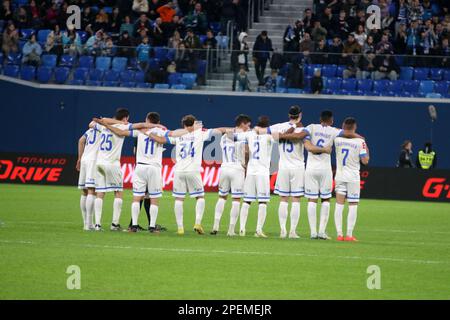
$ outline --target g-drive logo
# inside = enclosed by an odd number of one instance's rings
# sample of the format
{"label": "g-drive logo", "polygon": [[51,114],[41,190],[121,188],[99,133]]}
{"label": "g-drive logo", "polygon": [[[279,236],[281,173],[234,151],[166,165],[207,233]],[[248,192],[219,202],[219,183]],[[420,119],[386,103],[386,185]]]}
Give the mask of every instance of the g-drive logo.
{"label": "g-drive logo", "polygon": [[67,7],[66,13],[70,15],[66,21],[66,25],[69,30],[72,28],[79,29],[81,29],[81,10],[79,6],[75,5],[71,5]]}

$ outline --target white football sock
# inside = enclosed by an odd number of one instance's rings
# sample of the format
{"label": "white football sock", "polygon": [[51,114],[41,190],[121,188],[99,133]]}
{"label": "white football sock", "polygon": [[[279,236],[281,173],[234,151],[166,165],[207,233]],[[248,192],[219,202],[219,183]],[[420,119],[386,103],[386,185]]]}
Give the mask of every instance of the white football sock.
{"label": "white football sock", "polygon": [[183,201],[177,200],[176,199],[174,208],[176,219],[177,225],[179,229],[182,228],[183,228]]}
{"label": "white football sock", "polygon": [[197,225],[201,225],[204,212],[205,208],[205,199],[203,198],[198,198],[196,204],[196,209],[195,207],[196,215],[195,224]]}
{"label": "white football sock", "polygon": [[246,224],[249,211],[250,206],[248,203],[244,202],[241,207],[240,214],[240,231],[245,231],[246,229]]}
{"label": "white football sock", "polygon": [[288,214],[288,202],[282,201],[280,201],[279,205],[279,209],[278,211],[280,228],[282,233],[286,233],[286,225]]}
{"label": "white football sock", "polygon": [[91,227],[93,224],[94,202],[95,204],[95,195],[91,194],[88,194],[86,201],[86,217],[85,226],[87,223],[88,227]]}
{"label": "white football sock", "polygon": [[290,217],[290,231],[291,233],[296,232],[296,231],[300,217],[300,203],[298,202],[292,202],[291,206]]}
{"label": "white football sock", "polygon": [[316,211],[317,203],[311,201],[309,202],[308,203],[308,217],[310,228],[311,234],[312,235],[310,236],[317,235],[317,222]]}
{"label": "white football sock", "polygon": [[342,228],[342,224],[343,220],[342,218],[344,207],[344,206],[345,205],[336,203],[334,216],[336,229],[338,237],[339,236],[343,236]]}
{"label": "white football sock", "polygon": [[97,225],[101,225],[102,209],[103,203],[103,199],[99,198],[96,198],[94,203],[95,213],[95,224]]}
{"label": "white football sock", "polygon": [[113,204],[113,218],[112,223],[116,225],[120,224],[120,219],[122,206],[123,200],[120,198],[115,198]]}
{"label": "white football sock", "polygon": [[151,205],[150,208],[150,214],[151,220],[150,227],[152,227],[154,228],[156,224],[156,219],[157,221],[159,207],[155,205]]}
{"label": "white football sock", "polygon": [[137,226],[138,224],[138,220],[140,212],[140,203],[138,202],[133,202],[131,207],[132,219],[132,224],[133,226]]}
{"label": "white football sock", "polygon": [[87,226],[87,213],[86,202],[87,196],[83,194],[80,198],[80,206],[83,222],[83,226]]}
{"label": "white football sock", "polygon": [[352,236],[352,234],[354,227],[356,223],[357,217],[357,205],[349,205],[349,211],[347,221],[347,236]]}
{"label": "white football sock", "polygon": [[234,201],[233,200],[230,214],[230,218],[229,233],[234,233],[235,229],[235,225],[236,225],[239,214],[239,212],[240,202]]}
{"label": "white football sock", "polygon": [[258,211],[258,216],[257,227],[256,231],[258,232],[262,232],[262,229],[264,225],[267,213],[267,205],[265,204],[259,204]]}
{"label": "white football sock", "polygon": [[326,229],[329,218],[330,206],[330,202],[328,201],[322,201],[321,205],[320,216],[320,222],[319,233],[322,234],[326,233]]}
{"label": "white football sock", "polygon": [[226,202],[223,198],[219,198],[216,204],[215,211],[215,218],[214,223],[213,230],[217,231],[219,230],[220,222],[224,209],[225,204]]}

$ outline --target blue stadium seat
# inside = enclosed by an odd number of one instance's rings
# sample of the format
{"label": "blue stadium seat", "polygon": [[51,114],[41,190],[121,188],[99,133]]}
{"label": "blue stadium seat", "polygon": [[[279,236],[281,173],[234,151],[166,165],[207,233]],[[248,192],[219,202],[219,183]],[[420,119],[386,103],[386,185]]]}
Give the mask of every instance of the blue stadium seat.
{"label": "blue stadium seat", "polygon": [[168,84],[172,86],[172,85],[179,84],[181,83],[181,79],[182,75],[179,73],[170,73],[168,77]]}
{"label": "blue stadium seat", "polygon": [[296,88],[288,88],[287,91],[287,93],[294,94],[302,94],[303,92],[303,90]]}
{"label": "blue stadium seat", "polygon": [[79,30],[75,32],[78,34],[78,35],[82,44],[85,44],[88,38],[88,36],[87,32]]}
{"label": "blue stadium seat", "polygon": [[145,80],[145,73],[141,71],[137,71],[135,74],[134,81],[138,83],[143,83]]}
{"label": "blue stadium seat", "polygon": [[89,72],[89,69],[87,68],[76,68],[73,75],[74,80],[76,80],[83,81],[83,82],[87,80]]}
{"label": "blue stadium seat", "polygon": [[444,96],[449,93],[450,82],[448,81],[439,81],[441,82],[436,82],[434,88],[434,92],[437,93],[442,94],[440,95]]}
{"label": "blue stadium seat", "polygon": [[117,81],[104,81],[102,84],[102,86],[107,87],[117,87],[119,86],[119,82]]}
{"label": "blue stadium seat", "polygon": [[136,86],[136,83],[134,82],[121,82],[120,85],[120,87],[133,88],[137,87]]}
{"label": "blue stadium seat", "polygon": [[322,69],[322,65],[320,64],[312,64],[308,66],[307,73],[308,76],[313,76],[314,74],[315,69]]}
{"label": "blue stadium seat", "polygon": [[336,77],[338,77],[342,78],[343,76],[343,72],[346,68],[346,66],[344,65],[338,65],[336,72]]}
{"label": "blue stadium seat", "polygon": [[101,81],[89,80],[87,80],[86,83],[87,86],[101,86]]}
{"label": "blue stadium seat", "polygon": [[70,68],[66,67],[59,67],[55,69],[55,82],[59,84],[64,84],[67,80],[70,73]]}
{"label": "blue stadium seat", "polygon": [[176,49],[170,48],[169,48],[166,56],[168,61],[174,61],[175,59]]}
{"label": "blue stadium seat", "polygon": [[101,81],[103,80],[104,72],[103,70],[95,69],[91,69],[89,72],[89,80],[94,81]]}
{"label": "blue stadium seat", "polygon": [[128,71],[122,71],[120,74],[120,81],[123,82],[131,82],[135,81],[135,72],[131,70],[126,70]]}
{"label": "blue stadium seat", "polygon": [[443,77],[444,70],[439,68],[430,68],[430,79],[436,81],[441,81]]}
{"label": "blue stadium seat", "polygon": [[280,69],[278,75],[281,76],[285,77],[287,76],[291,65],[290,63],[287,63],[283,65]]}
{"label": "blue stadium seat", "polygon": [[447,70],[444,70],[443,80],[450,81],[450,69],[445,69]]}
{"label": "blue stadium seat", "polygon": [[35,30],[33,29],[21,29],[20,32],[21,37],[25,39],[29,39],[35,32]]}
{"label": "blue stadium seat", "polygon": [[187,89],[191,89],[195,86],[197,77],[198,76],[194,73],[183,73],[181,79],[181,84],[183,84],[185,85]]}
{"label": "blue stadium seat", "polygon": [[199,39],[201,44],[205,43],[204,42],[207,38],[207,36],[205,35],[199,35]]}
{"label": "blue stadium seat", "polygon": [[79,64],[78,66],[82,68],[89,68],[87,69],[93,68],[94,64],[94,58],[91,56],[80,56],[79,59]]}
{"label": "blue stadium seat", "polygon": [[416,80],[408,80],[410,81],[405,81],[403,85],[403,90],[411,94],[417,93],[420,85],[420,81]]}
{"label": "blue stadium seat", "polygon": [[389,81],[385,79],[381,80],[375,80],[373,83],[373,91],[379,92],[383,92],[388,91],[389,87]]}
{"label": "blue stadium seat", "polygon": [[67,67],[72,68],[74,64],[75,58],[73,56],[69,55],[62,55],[60,59],[59,66],[62,67]]}
{"label": "blue stadium seat", "polygon": [[372,90],[373,82],[372,80],[368,79],[360,79],[362,80],[357,80],[357,89],[362,91],[364,92],[368,92]]}
{"label": "blue stadium seat", "polygon": [[20,53],[16,53],[10,52],[7,57],[7,64],[21,65],[22,54]]}
{"label": "blue stadium seat", "polygon": [[19,75],[19,66],[17,65],[5,65],[4,70],[4,75],[9,77],[13,77],[17,78]]}
{"label": "blue stadium seat", "polygon": [[169,89],[170,85],[169,87],[169,84],[166,84],[158,83],[154,85],[154,88],[157,89]]}
{"label": "blue stadium seat", "polygon": [[229,39],[228,36],[222,35],[224,36],[217,36],[216,39],[218,42],[218,44],[219,48],[226,49],[228,46]]}
{"label": "blue stadium seat", "polygon": [[187,89],[185,85],[183,84],[175,84],[171,86],[171,89],[181,90],[185,90]]}
{"label": "blue stadium seat", "polygon": [[46,54],[41,56],[41,65],[43,66],[52,68],[56,66],[57,60],[57,56],[52,54]]}
{"label": "blue stadium seat", "polygon": [[43,66],[42,66],[38,68],[37,75],[37,80],[42,83],[48,83],[50,80],[52,76],[52,68]]}
{"label": "blue stadium seat", "polygon": [[167,48],[159,47],[155,47],[154,50],[154,58],[158,59],[160,61],[166,61],[167,59],[167,55],[168,51]]}
{"label": "blue stadium seat", "polygon": [[19,42],[19,52],[23,52],[23,48],[25,45],[27,41],[22,39],[20,39]]}
{"label": "blue stadium seat", "polygon": [[336,92],[341,89],[342,81],[342,79],[338,78],[330,78],[325,81],[325,83],[324,87],[329,90],[332,93]]}
{"label": "blue stadium seat", "polygon": [[419,93],[428,94],[428,93],[432,93],[434,89],[434,86],[435,82],[431,80],[424,80],[420,82],[419,91]]}
{"label": "blue stadium seat", "polygon": [[28,66],[24,65],[21,69],[20,74],[22,80],[32,81],[35,80],[36,74],[36,68],[33,66]]}
{"label": "blue stadium seat", "polygon": [[312,76],[311,78],[311,76],[308,76],[304,77],[304,89],[310,89],[311,83]]}
{"label": "blue stadium seat", "polygon": [[111,58],[109,57],[97,57],[95,63],[95,65],[96,69],[101,70],[107,70],[110,68],[111,62]]}
{"label": "blue stadium seat", "polygon": [[112,14],[112,7],[106,6],[104,7],[103,8],[104,12],[109,15]]}
{"label": "blue stadium seat", "polygon": [[82,85],[84,84],[84,81],[82,80],[78,80],[74,79],[70,81],[69,84],[72,85],[79,85],[77,86]]}
{"label": "blue stadium seat", "polygon": [[401,91],[399,95],[397,96],[402,97],[413,97],[413,94],[407,91]]}
{"label": "blue stadium seat", "polygon": [[325,77],[336,77],[337,65],[324,65],[322,68],[322,76]]}
{"label": "blue stadium seat", "polygon": [[137,70],[139,69],[138,65],[137,60],[136,58],[129,58],[128,62],[128,66],[127,69],[130,70]]}
{"label": "blue stadium seat", "polygon": [[429,69],[430,68],[415,68],[414,71],[414,80],[426,80],[428,79]]}
{"label": "blue stadium seat", "polygon": [[288,89],[287,88],[277,87],[276,89],[276,93],[287,93],[288,91]]}
{"label": "blue stadium seat", "polygon": [[337,90],[335,93],[335,94],[342,95],[350,95],[350,91],[343,89],[339,89],[341,90]]}
{"label": "blue stadium seat", "polygon": [[47,39],[48,35],[51,31],[52,30],[46,29],[41,29],[43,30],[39,30],[37,36],[37,41],[39,42],[43,42],[45,43]]}
{"label": "blue stadium seat", "polygon": [[427,93],[425,97],[428,98],[433,98],[438,99],[442,98],[442,95],[438,93]]}
{"label": "blue stadium seat", "polygon": [[212,22],[209,24],[210,28],[214,33],[215,34],[219,33],[221,30],[221,24],[218,22]]}
{"label": "blue stadium seat", "polygon": [[364,94],[364,92],[360,90],[352,90],[354,91],[350,91],[350,95],[355,96],[363,96]]}
{"label": "blue stadium seat", "polygon": [[108,70],[104,73],[104,77],[103,80],[109,82],[115,82],[119,81],[119,72],[114,70]]}
{"label": "blue stadium seat", "polygon": [[137,82],[139,83],[136,83],[136,87],[139,88],[150,88],[152,87],[150,83],[143,82],[141,83]]}
{"label": "blue stadium seat", "polygon": [[206,75],[207,61],[205,60],[198,60],[197,65],[197,75],[200,76],[204,76]]}
{"label": "blue stadium seat", "polygon": [[400,79],[403,80],[412,80],[414,71],[414,68],[410,67],[401,67],[400,70]]}
{"label": "blue stadium seat", "polygon": [[285,77],[279,75],[278,77],[277,75],[277,81],[276,85],[277,89],[279,87],[284,88],[286,85],[286,81]]}
{"label": "blue stadium seat", "polygon": [[394,81],[389,81],[388,86],[388,90],[394,92],[392,93],[397,94],[402,91],[403,87],[404,80],[398,80]]}
{"label": "blue stadium seat", "polygon": [[160,63],[159,59],[153,58],[152,57],[149,61],[149,69],[153,71],[158,70],[160,65]]}
{"label": "blue stadium seat", "polygon": [[112,62],[112,70],[120,72],[126,70],[128,61],[127,58],[121,57],[115,57]]}
{"label": "blue stadium seat", "polygon": [[396,96],[396,93],[392,91],[388,91],[390,90],[383,92],[382,91],[382,95],[385,96],[392,97]]}
{"label": "blue stadium seat", "polygon": [[342,86],[341,86],[343,90],[351,91],[356,90],[357,80],[355,79],[344,79],[342,82]]}

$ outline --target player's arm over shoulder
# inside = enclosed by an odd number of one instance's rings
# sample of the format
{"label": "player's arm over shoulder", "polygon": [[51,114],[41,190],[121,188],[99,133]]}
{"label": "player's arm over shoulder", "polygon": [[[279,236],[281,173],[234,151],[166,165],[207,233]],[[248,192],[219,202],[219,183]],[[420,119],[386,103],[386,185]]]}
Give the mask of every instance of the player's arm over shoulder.
{"label": "player's arm over shoulder", "polygon": [[361,163],[364,165],[368,165],[370,158],[369,154],[369,150],[366,143],[363,139],[360,139],[360,152],[359,154]]}

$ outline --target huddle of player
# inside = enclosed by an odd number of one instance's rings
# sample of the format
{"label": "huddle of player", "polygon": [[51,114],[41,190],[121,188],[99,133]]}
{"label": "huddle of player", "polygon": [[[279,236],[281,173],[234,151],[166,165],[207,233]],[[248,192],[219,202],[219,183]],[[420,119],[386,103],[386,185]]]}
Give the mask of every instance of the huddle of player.
{"label": "huddle of player", "polygon": [[[239,218],[239,236],[246,236],[246,223],[251,203],[258,202],[256,237],[266,238],[263,229],[267,213],[267,204],[270,200],[270,165],[273,145],[277,140],[280,158],[275,191],[280,197],[279,209],[280,237],[299,238],[296,231],[300,216],[300,200],[304,195],[308,200],[308,217],[312,239],[330,239],[326,233],[332,193],[331,151],[334,143],[336,151],[336,198],[335,219],[338,241],[357,241],[352,233],[355,225],[360,192],[360,162],[367,166],[369,159],[368,150],[363,138],[356,133],[356,121],[352,118],[345,119],[342,129],[333,128],[333,114],[329,110],[321,113],[320,124],[314,124],[304,127],[301,122],[302,112],[300,106],[293,106],[288,110],[289,121],[269,126],[269,117],[261,116],[252,130],[250,117],[243,115],[236,116],[234,128],[204,129],[200,121],[191,115],[183,116],[181,129],[170,131],[160,124],[160,115],[154,112],[148,114],[144,123],[129,124],[129,112],[125,109],[118,109],[114,119],[105,118],[99,119],[94,118],[85,134],[79,140],[79,159],[76,167],[80,171],[79,186],[82,191],[80,203],[85,230],[102,230],[101,221],[104,193],[114,192],[113,219],[110,230],[116,231],[121,229],[119,222],[122,208],[122,177],[120,158],[124,137],[131,136],[137,138],[136,157],[136,166],[133,176],[133,201],[131,209],[132,220],[130,232],[139,231],[138,220],[141,200],[147,195],[151,200],[149,232],[157,233],[158,200],[162,195],[163,184],[161,171],[163,147],[166,143],[175,145],[176,163],[174,169],[173,194],[175,198],[174,211],[179,235],[184,235],[183,204],[186,194],[196,199],[194,232],[204,234],[202,220],[205,208],[204,190],[201,175],[201,168],[204,142],[210,140],[214,134],[222,135],[220,143],[222,154],[222,161],[219,180],[219,198],[215,207],[214,225],[211,234],[216,235],[219,231],[220,222],[228,194],[232,199],[228,236],[236,236],[235,229]],[[349,206],[346,237],[343,236],[342,225],[344,204],[347,199]],[[317,202],[320,197],[321,201],[319,229],[317,233]],[[289,200],[291,201],[289,234],[287,228]],[[305,169],[304,148],[309,152]]]}

